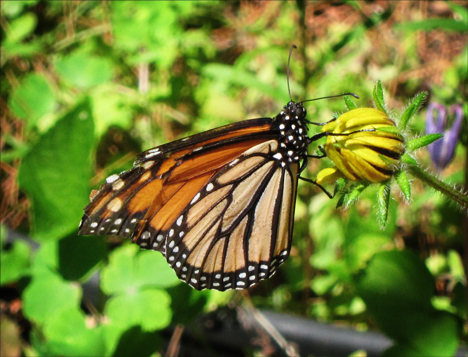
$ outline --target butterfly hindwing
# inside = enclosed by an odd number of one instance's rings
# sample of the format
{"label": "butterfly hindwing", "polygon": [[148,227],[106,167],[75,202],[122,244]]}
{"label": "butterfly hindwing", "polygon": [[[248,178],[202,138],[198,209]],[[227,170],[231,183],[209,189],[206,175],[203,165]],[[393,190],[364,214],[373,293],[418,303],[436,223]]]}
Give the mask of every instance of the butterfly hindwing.
{"label": "butterfly hindwing", "polygon": [[118,175],[107,177],[106,182],[85,209],[85,213],[80,225],[79,234],[110,234],[128,237],[145,248],[160,250],[164,253],[165,246],[162,244],[160,232],[174,223],[173,218],[190,202],[186,200],[196,194],[211,176],[221,167],[251,147],[263,142],[268,134],[272,119],[265,118],[236,123],[154,148],[140,154],[135,163],[135,167]]}
{"label": "butterfly hindwing", "polygon": [[292,221],[295,197],[297,165],[284,166],[273,157],[278,145],[274,139],[256,146],[245,152],[210,178],[206,185],[195,195],[167,233],[166,240],[166,258],[181,279],[198,289],[207,288],[221,290],[233,288],[241,289],[252,285],[272,275],[289,254],[292,231]]}

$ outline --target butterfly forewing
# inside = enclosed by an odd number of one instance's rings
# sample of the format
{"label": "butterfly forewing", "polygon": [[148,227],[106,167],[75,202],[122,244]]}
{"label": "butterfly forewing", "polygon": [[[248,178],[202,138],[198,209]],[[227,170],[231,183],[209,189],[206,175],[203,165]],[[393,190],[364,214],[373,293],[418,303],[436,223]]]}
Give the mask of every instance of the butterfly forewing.
{"label": "butterfly forewing", "polygon": [[85,209],[85,213],[80,225],[79,234],[110,234],[128,237],[145,248],[156,249],[164,252],[165,247],[161,235],[174,221],[182,209],[220,167],[238,157],[241,153],[271,137],[271,118],[264,118],[235,123],[152,149],[140,154],[133,168],[118,175],[113,175],[108,178],[97,194],[92,197],[92,201]]}

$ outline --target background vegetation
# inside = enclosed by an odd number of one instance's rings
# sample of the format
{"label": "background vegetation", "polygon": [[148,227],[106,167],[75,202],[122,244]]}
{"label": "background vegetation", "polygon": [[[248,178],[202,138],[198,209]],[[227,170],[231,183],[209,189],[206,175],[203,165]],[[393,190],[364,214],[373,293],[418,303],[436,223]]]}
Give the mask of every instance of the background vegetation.
{"label": "background vegetation", "polygon": [[[296,210],[294,240],[290,258],[274,277],[245,292],[196,291],[179,282],[159,252],[143,251],[121,238],[76,236],[76,231],[91,190],[97,188],[107,176],[130,168],[136,153],[166,142],[238,120],[276,115],[287,102],[286,70],[288,50],[293,43],[298,47],[291,60],[291,88],[294,101],[351,91],[361,95],[358,106],[369,106],[374,81],[382,79],[389,107],[400,113],[409,99],[421,91],[429,91],[429,100],[449,107],[459,102],[467,114],[468,15],[465,1],[348,1],[196,2],[4,1],[1,8],[2,45],[1,58],[1,238],[1,303],[2,355],[61,356],[142,355],[157,355],[166,349],[160,332],[170,325],[189,325],[195,316],[228,304],[244,304],[365,330],[381,330],[396,342],[386,355],[453,355],[461,341],[466,340],[466,277],[462,262],[467,260],[468,225],[466,215],[434,191],[413,182],[414,201],[407,203],[397,196],[391,203],[390,220],[385,230],[379,229],[374,211],[376,191],[365,192],[355,206],[336,211],[336,203],[310,184],[300,182]],[[436,174],[455,185],[468,187],[466,159],[467,127],[466,118],[452,163]],[[342,100],[322,100],[308,104],[309,120],[325,122],[345,108]],[[414,137],[424,132],[426,112],[424,107],[412,125]],[[325,160],[312,160],[305,174],[312,178],[319,169],[331,164]],[[418,160],[435,173],[427,150],[419,151]],[[89,293],[90,282],[98,282],[99,292]]]}

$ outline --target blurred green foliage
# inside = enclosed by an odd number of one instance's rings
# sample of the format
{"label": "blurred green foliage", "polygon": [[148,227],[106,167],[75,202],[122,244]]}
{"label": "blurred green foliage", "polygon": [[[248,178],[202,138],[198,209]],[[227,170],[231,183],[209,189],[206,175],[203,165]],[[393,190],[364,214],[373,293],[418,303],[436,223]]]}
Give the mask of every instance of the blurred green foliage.
{"label": "blurred green foliage", "polygon": [[[22,314],[33,325],[21,347],[31,356],[149,356],[164,348],[160,331],[171,324],[188,324],[198,315],[239,298],[235,292],[195,291],[180,283],[159,252],[142,251],[125,241],[107,237],[83,237],[75,235],[91,189],[97,188],[108,175],[130,168],[136,153],[184,136],[247,118],[273,116],[289,101],[286,80],[287,51],[294,42],[299,47],[291,61],[291,90],[294,101],[351,91],[361,96],[358,106],[369,106],[375,81],[381,79],[389,106],[404,112],[404,104],[422,90],[430,91],[430,100],[447,104],[462,103],[467,114],[467,9],[456,1],[436,6],[425,2],[305,2],[304,24],[300,22],[302,7],[293,2],[99,2],[5,1],[1,8],[2,40],[1,66],[2,124],[2,213],[1,292],[15,291],[22,303]],[[466,279],[462,263],[462,212],[432,191],[401,176],[400,183],[413,193],[413,201],[390,200],[387,228],[380,230],[375,212],[376,191],[366,188],[357,204],[346,210],[335,210],[336,203],[305,182],[299,183],[294,240],[291,256],[275,277],[249,290],[254,306],[299,314],[323,321],[338,321],[362,329],[379,328],[396,342],[384,355],[389,356],[427,356],[454,355],[460,340],[466,340],[466,298]],[[310,121],[324,122],[347,108],[341,100],[326,100],[307,105]],[[454,184],[463,184],[466,134],[452,164],[441,175]],[[83,295],[83,285],[100,276],[98,300]],[[304,174],[311,178],[329,162],[312,160]],[[424,128],[424,108],[408,130],[418,136]],[[33,238],[8,240],[7,227]],[[425,151],[419,152],[419,160],[429,166],[431,161]]]}

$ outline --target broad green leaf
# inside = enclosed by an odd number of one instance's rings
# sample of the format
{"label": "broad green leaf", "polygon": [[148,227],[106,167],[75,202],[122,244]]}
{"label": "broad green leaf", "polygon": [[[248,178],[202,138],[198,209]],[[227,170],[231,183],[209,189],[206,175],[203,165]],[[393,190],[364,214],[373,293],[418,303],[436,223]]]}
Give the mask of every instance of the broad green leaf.
{"label": "broad green leaf", "polygon": [[1,10],[2,14],[8,17],[14,17],[18,15],[23,9],[24,7],[29,5],[30,6],[34,5],[40,1],[38,0],[16,0],[14,1],[6,1],[2,2]]}
{"label": "broad green leaf", "polygon": [[113,324],[108,324],[103,326],[104,330],[104,335],[106,346],[106,355],[114,357],[126,357],[130,356],[135,357],[146,357],[158,355],[156,351],[161,350],[163,341],[158,331],[150,332],[146,332],[139,326],[132,326],[131,328],[123,329]]}
{"label": "broad green leaf", "polygon": [[427,97],[427,93],[426,92],[422,92],[413,99],[402,115],[398,123],[397,122],[398,127],[401,131],[406,129],[407,125],[413,116],[415,115],[422,105]]}
{"label": "broad green leaf", "polygon": [[[413,253],[409,251],[401,251],[393,250],[391,251],[377,253],[371,260],[361,276],[359,277],[357,287],[362,298],[373,308],[375,306],[380,308],[393,309],[417,308],[429,311],[431,308],[431,300],[434,290],[434,279],[423,262]],[[400,293],[404,291],[404,296]]]}
{"label": "broad green leaf", "polygon": [[46,114],[53,112],[56,106],[55,96],[51,86],[45,76],[38,74],[30,74],[24,78],[19,87],[15,88],[10,98],[9,105],[13,113],[20,118],[25,120],[30,127],[37,125],[39,119]]}
{"label": "broad green leaf", "polygon": [[38,275],[54,273],[58,270],[59,262],[59,256],[58,241],[47,241],[41,243],[38,251],[36,251],[32,258],[31,271],[31,275],[35,276]]}
{"label": "broad green leaf", "polygon": [[[382,230],[374,214],[363,214],[361,209],[356,206],[349,208],[349,217],[345,225],[344,232],[344,241],[341,248],[343,257],[350,271],[354,272],[364,267],[369,259],[373,257],[375,253],[393,248],[394,228],[394,223],[392,220],[396,215],[396,205],[390,205],[389,209],[391,214],[389,223],[384,231]],[[362,199],[362,205],[367,206],[370,204],[374,205],[374,194],[370,192]],[[361,227],[365,227],[364,231]]]}
{"label": "broad green leaf", "polygon": [[245,70],[236,68],[228,65],[216,64],[211,64],[203,67],[203,74],[215,78],[221,79],[225,82],[229,82],[244,87],[252,88],[256,89],[264,94],[283,102],[288,97],[287,88],[281,88],[283,87],[276,88],[258,79],[255,75],[250,73]]}
{"label": "broad green leaf", "polygon": [[449,2],[448,4],[454,13],[461,17],[461,22],[468,23],[468,9],[462,5],[456,4],[452,2]]}
{"label": "broad green leaf", "polygon": [[2,51],[3,51],[1,60],[2,66],[6,61],[8,59],[17,56],[28,57],[40,51],[42,47],[40,42],[36,40],[32,40],[31,42],[17,43],[5,43],[2,47]]}
{"label": "broad green leaf", "polygon": [[457,350],[459,338],[459,323],[453,314],[433,309],[430,313],[425,313],[418,311],[407,312],[406,316],[401,316],[401,332],[405,334],[404,338],[400,338],[395,346],[383,354],[387,357],[411,357],[415,356],[428,357],[454,356]]}
{"label": "broad green leaf", "polygon": [[44,334],[47,338],[47,340],[45,348],[49,351],[51,355],[66,356],[104,356],[105,352],[105,345],[103,342],[103,327],[87,328],[85,320],[85,316],[81,310],[77,307],[64,310],[54,314],[44,328]]}
{"label": "broad green leaf", "polygon": [[36,323],[40,324],[44,324],[51,320],[55,316],[62,311],[78,308],[81,297],[81,290],[79,286],[75,284],[67,283],[57,275],[50,273],[35,276],[32,282],[26,288],[23,295],[23,311],[27,317]]}
{"label": "broad green leaf", "polygon": [[129,244],[114,251],[110,256],[110,264],[103,270],[102,277],[102,288],[107,294],[120,293],[132,293],[137,290],[144,287],[150,286],[162,288],[173,286],[179,283],[179,280],[174,272],[169,266],[165,258],[160,253],[152,251],[140,251],[139,246]]}
{"label": "broad green leaf", "polygon": [[62,238],[77,228],[82,215],[82,210],[89,202],[89,181],[91,174],[91,152],[94,136],[93,122],[89,104],[86,100],[58,121],[55,126],[42,136],[23,160],[19,172],[19,182],[21,187],[28,192],[32,202],[32,215],[34,224],[33,236],[41,240],[52,240]]}
{"label": "broad green leaf", "polygon": [[406,148],[408,152],[411,152],[428,145],[438,140],[444,136],[443,134],[428,134],[428,135],[410,140],[406,143]]}
{"label": "broad green leaf", "polygon": [[3,285],[16,281],[20,278],[27,274],[29,270],[29,255],[31,250],[29,246],[24,242],[20,240],[14,241],[9,249],[5,249],[2,243],[1,256],[1,267],[0,265],[1,273],[1,279],[0,284]]}
{"label": "broad green leaf", "polygon": [[11,22],[7,34],[6,43],[13,43],[20,42],[33,31],[37,23],[37,17],[32,13],[27,13]]}
{"label": "broad green leaf", "polygon": [[368,310],[384,332],[403,346],[410,346],[419,354],[429,356],[451,355],[455,352],[458,341],[458,323],[453,315],[445,311],[435,310],[431,302],[435,289],[435,281],[422,260],[410,251],[398,251],[397,250],[378,253],[371,259],[365,270],[358,274],[356,281],[357,292],[365,302]]}
{"label": "broad green leaf", "polygon": [[[129,63],[133,64],[155,62],[159,68],[168,68],[174,61],[178,52],[178,44],[184,31],[179,23],[180,16],[179,13],[183,10],[183,6],[178,5],[177,2],[117,2],[111,2],[112,21],[114,46],[127,54]],[[192,7],[187,2],[183,4]]]}
{"label": "broad green leaf", "polygon": [[147,290],[136,291],[124,295],[120,295],[110,298],[106,304],[105,311],[106,316],[113,322],[122,326],[129,327],[136,325],[140,325],[144,331],[153,331],[167,327],[171,321],[172,313],[170,306],[170,297],[166,291],[154,289],[145,289]]}
{"label": "broad green leaf", "polygon": [[95,130],[98,137],[101,137],[111,126],[115,125],[130,131],[134,114],[132,111],[132,103],[129,103],[128,95],[124,95],[120,93],[114,84],[104,84],[93,90],[92,101],[93,116],[95,121]]}
{"label": "broad green leaf", "polygon": [[67,280],[79,280],[90,274],[93,270],[106,256],[106,243],[102,237],[90,236],[78,236],[74,234],[60,240],[58,244],[59,264],[58,268],[61,275]]}
{"label": "broad green leaf", "polygon": [[385,105],[383,90],[381,81],[379,80],[374,87],[373,94],[373,98],[376,108],[383,112],[388,114],[386,108],[386,103]]}
{"label": "broad green leaf", "polygon": [[135,261],[135,257],[140,248],[136,245],[128,244],[114,250],[109,257],[109,264],[102,270],[101,283],[101,288],[105,293],[110,295],[116,293],[124,293],[127,291],[131,292],[135,291],[140,287],[136,281],[137,277],[134,271]]}
{"label": "broad green leaf", "polygon": [[61,76],[63,80],[69,84],[83,89],[97,86],[110,80],[112,76],[112,62],[108,59],[95,56],[82,52],[76,52],[61,58],[56,61],[56,67],[57,73]]}

